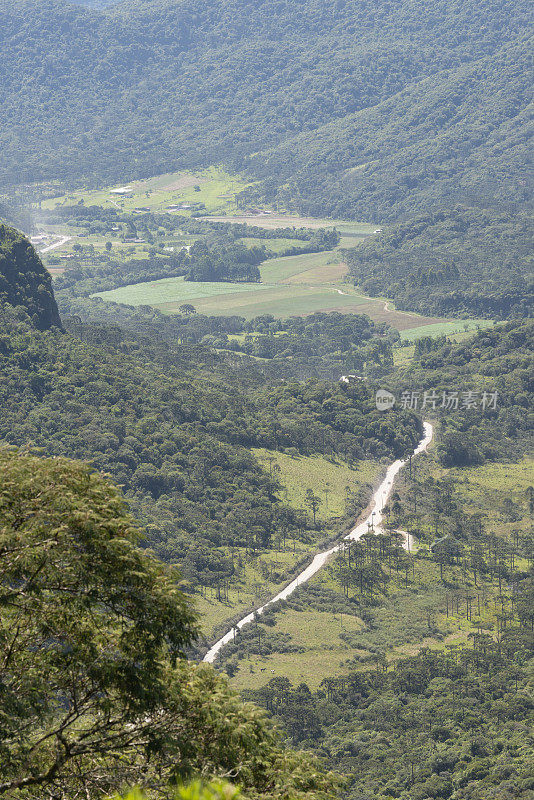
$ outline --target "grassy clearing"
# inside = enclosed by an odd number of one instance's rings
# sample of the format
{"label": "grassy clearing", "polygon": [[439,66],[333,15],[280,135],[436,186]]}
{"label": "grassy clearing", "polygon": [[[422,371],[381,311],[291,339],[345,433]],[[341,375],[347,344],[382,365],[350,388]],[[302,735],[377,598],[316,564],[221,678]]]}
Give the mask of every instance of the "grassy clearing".
{"label": "grassy clearing", "polygon": [[[206,314],[239,315],[245,318],[250,319],[258,315],[271,314],[276,317],[285,318],[296,315],[303,316],[317,312],[339,311],[343,313],[362,313],[359,308],[364,300],[355,296],[341,296],[335,288],[316,286],[291,287],[287,286],[276,286],[263,290],[257,290],[247,295],[244,294],[236,298],[228,295],[218,304],[213,299],[197,302],[196,307],[199,312]],[[173,310],[162,307],[162,310]]]}
{"label": "grassy clearing", "polygon": [[345,633],[356,634],[366,626],[359,617],[314,610],[303,612],[290,609],[277,617],[276,631],[290,635],[293,644],[307,649],[303,653],[279,653],[268,656],[250,655],[239,662],[241,667],[231,682],[236,689],[259,688],[272,678],[278,676],[288,677],[296,686],[304,680],[312,689],[317,689],[323,679],[335,673],[339,674],[347,671],[346,663],[350,659],[351,649],[339,636]]}
{"label": "grassy clearing", "polygon": [[393,353],[394,363],[395,367],[402,366],[408,366],[412,360],[415,352],[415,345],[410,345],[412,346],[394,347]]}
{"label": "grassy clearing", "polygon": [[204,298],[217,297],[224,294],[251,293],[260,284],[240,283],[225,283],[184,281],[184,276],[126,286],[95,295],[107,300],[132,305],[139,305],[148,304],[156,307],[172,305],[176,305],[176,310],[181,303]]}
{"label": "grassy clearing", "polygon": [[[510,540],[514,533],[528,531],[532,525],[526,491],[528,487],[534,485],[534,457],[526,455],[516,461],[488,463],[478,466],[446,468],[439,463],[431,447],[429,455],[419,460],[417,481],[422,485],[429,476],[438,481],[449,477],[453,481],[460,505],[472,514],[481,514],[486,533],[498,535]],[[398,490],[403,498],[410,490],[411,484],[406,472],[399,474]],[[430,512],[428,512],[423,528],[430,532],[434,530]],[[404,500],[406,509],[413,508],[413,500]]]}
{"label": "grassy clearing", "polygon": [[280,580],[278,576],[286,569],[292,566],[309,552],[310,546],[296,540],[286,539],[286,549],[274,552],[259,553],[254,557],[248,556],[243,548],[234,549],[236,560],[241,560],[243,566],[238,578],[230,586],[227,599],[218,599],[216,588],[206,588],[203,595],[193,595],[195,606],[201,615],[202,631],[207,638],[212,639],[214,630],[236,615],[242,615],[254,606],[258,606],[274,595],[286,581]]}
{"label": "grassy clearing", "polygon": [[354,468],[342,461],[329,459],[319,455],[293,457],[286,454],[258,449],[253,451],[266,470],[279,480],[284,487],[280,494],[281,498],[294,508],[305,508],[306,490],[311,489],[321,500],[321,505],[317,513],[317,518],[324,521],[345,515],[346,510],[346,500],[349,492],[354,492],[365,486],[369,486],[369,493],[381,470],[381,465],[376,462],[366,461]]}
{"label": "grassy clearing", "polygon": [[[230,682],[236,689],[259,688],[276,676],[288,677],[295,686],[303,681],[315,690],[324,678],[336,675],[343,675],[354,669],[370,669],[376,655],[383,654],[388,662],[414,654],[423,648],[444,649],[447,645],[467,643],[471,625],[463,618],[447,617],[445,611],[445,597],[448,590],[439,580],[439,567],[427,561],[420,561],[417,566],[416,577],[406,589],[401,578],[390,583],[389,593],[380,606],[367,609],[371,619],[367,625],[354,613],[337,613],[316,608],[317,596],[304,587],[294,596],[300,609],[291,607],[277,613],[274,632],[289,634],[292,644],[303,648],[303,652],[287,653],[274,653],[264,656],[247,653],[239,662],[239,669]],[[339,593],[341,588],[327,567],[311,581],[311,586]]]}
{"label": "grassy clearing", "polygon": [[[331,252],[323,252],[314,254],[306,254],[295,256],[290,256],[272,259],[263,263],[260,268],[262,280],[267,283],[285,283],[294,276],[306,273],[312,270],[324,268],[329,262],[336,261],[335,255]],[[315,283],[325,283],[325,280],[319,280]]]}
{"label": "grassy clearing", "polygon": [[[131,194],[117,195],[110,192],[111,187],[94,190],[83,190],[47,200],[42,203],[42,207],[52,209],[60,205],[74,205],[83,200],[85,205],[95,205],[127,211],[131,211],[138,207],[146,207],[154,211],[165,211],[168,205],[179,204],[203,203],[208,212],[234,211],[237,207],[235,201],[235,194],[243,190],[249,184],[219,168],[213,167],[207,170],[196,172],[182,172],[170,173],[145,180],[129,182],[125,179],[121,185],[132,189]],[[178,212],[184,215],[191,215],[191,209],[185,209]]]}
{"label": "grassy clearing", "polygon": [[[498,463],[488,464],[478,467],[466,467],[440,471],[449,475],[460,482],[459,489],[463,501],[470,504],[473,512],[483,513],[488,532],[510,538],[513,532],[527,530],[530,523],[526,493],[528,487],[534,485],[534,458],[525,455],[521,460],[515,463]],[[511,520],[503,504],[509,499],[513,501],[514,511],[517,519]]]}
{"label": "grassy clearing", "polygon": [[420,326],[402,330],[401,335],[403,341],[413,341],[424,336],[430,336],[434,337],[462,332],[466,332],[490,327],[494,325],[493,320],[475,319],[469,320],[455,320],[436,322],[424,326]]}
{"label": "grassy clearing", "polygon": [[233,283],[187,282],[181,277],[137,284],[97,294],[103,299],[133,305],[152,305],[166,313],[176,313],[182,303],[193,301],[197,311],[206,315],[241,316],[247,319],[268,313],[281,318],[324,311],[338,311],[344,313],[367,314],[374,322],[386,322],[399,330],[412,327],[417,320],[419,336],[426,330],[430,336],[434,327],[444,326],[442,321],[394,310],[382,299],[372,299],[356,292],[353,286],[334,282],[344,275],[344,266],[331,252],[271,259],[261,267],[263,283]]}
{"label": "grassy clearing", "polygon": [[[346,265],[342,262],[331,257],[326,263],[296,274],[286,279],[283,283],[290,284],[314,284],[318,283],[333,284],[334,288],[342,283],[346,275]],[[342,292],[344,289],[340,287]]]}

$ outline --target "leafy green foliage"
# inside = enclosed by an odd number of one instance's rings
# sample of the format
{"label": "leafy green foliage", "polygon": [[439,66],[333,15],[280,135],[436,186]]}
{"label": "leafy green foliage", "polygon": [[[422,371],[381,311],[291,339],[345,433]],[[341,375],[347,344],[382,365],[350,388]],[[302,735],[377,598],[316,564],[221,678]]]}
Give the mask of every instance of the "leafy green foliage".
{"label": "leafy green foliage", "polygon": [[241,244],[233,244],[228,246],[220,245],[210,248],[205,243],[197,242],[190,248],[190,256],[191,266],[185,280],[202,281],[239,281],[258,282],[260,278],[260,272],[258,266],[265,258],[265,252],[262,248],[254,247],[250,249]]}
{"label": "leafy green foliage", "polygon": [[53,293],[50,275],[43,266],[35,251],[27,239],[13,228],[0,224],[0,305],[7,303],[12,306],[22,307],[22,311],[30,317],[33,325],[41,330],[55,326],[60,327],[61,323]]}
{"label": "leafy green foliage", "polygon": [[0,675],[2,687],[2,792],[56,781],[72,759],[82,762],[97,757],[113,762],[151,735],[143,718],[152,714],[162,701],[165,662],[172,663],[197,634],[194,614],[161,565],[142,554],[135,546],[136,533],[117,490],[91,472],[87,466],[62,460],[44,461],[34,456],[21,456],[6,448],[0,450],[2,489],[0,500],[0,638],[4,655]]}
{"label": "leafy green foliage", "polygon": [[[173,800],[237,800],[242,796],[238,789],[226,782],[221,781],[206,783],[198,781],[194,781],[186,786],[181,787],[172,794]],[[147,796],[142,792],[138,790],[134,790],[124,795],[114,795],[108,800],[147,800]]]}
{"label": "leafy green foliage", "polygon": [[[283,752],[275,733],[257,708],[244,704],[207,665],[194,666],[179,657],[183,648],[198,634],[195,616],[171,573],[135,546],[137,534],[118,490],[85,465],[62,459],[43,459],[4,448],[0,450],[2,484],[0,498],[0,639],[2,655],[0,666],[0,717],[2,729],[0,795],[25,800],[49,796],[72,797],[79,793],[92,800],[126,783],[137,783],[162,796],[170,784],[179,784],[196,776],[214,777],[232,775],[250,798],[331,798],[337,782],[310,757]],[[233,797],[229,790],[215,784],[210,797]],[[202,796],[197,783],[177,797]]]}
{"label": "leafy green foliage", "polygon": [[[531,443],[531,416],[534,402],[531,378],[533,366],[534,326],[531,321],[507,323],[482,331],[460,343],[438,340],[420,345],[417,359],[407,368],[399,371],[391,380],[400,396],[402,391],[418,391],[422,402],[425,391],[437,393],[438,399],[435,410],[440,419],[441,434],[438,452],[444,466],[482,463],[486,460],[508,459],[528,450]],[[448,393],[457,390],[459,398],[463,398],[463,392],[474,392],[478,400],[476,409],[462,408],[462,399],[458,404],[458,409],[439,409],[443,392]],[[496,408],[482,410],[480,401],[484,392],[497,392]],[[426,413],[434,413],[430,405]]]}

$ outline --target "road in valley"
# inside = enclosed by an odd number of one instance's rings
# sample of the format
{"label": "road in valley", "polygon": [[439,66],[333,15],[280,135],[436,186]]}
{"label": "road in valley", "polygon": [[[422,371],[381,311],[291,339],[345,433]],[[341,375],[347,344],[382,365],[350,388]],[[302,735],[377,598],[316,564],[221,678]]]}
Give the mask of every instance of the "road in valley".
{"label": "road in valley", "polygon": [[[244,617],[229,631],[213,645],[204,657],[203,661],[212,664],[222,648],[232,640],[237,631],[253,621],[256,616],[260,615],[271,605],[279,600],[286,599],[300,586],[309,581],[327,562],[331,556],[343,548],[345,541],[355,541],[359,539],[369,530],[369,526],[373,527],[375,533],[379,531],[383,516],[383,510],[389,499],[395,477],[406,462],[402,460],[397,460],[388,467],[385,477],[372,497],[372,510],[367,518],[346,535],[341,542],[328,550],[317,554],[309,565],[287,586],[266,603]],[[424,435],[412,454],[412,458],[426,450],[433,437],[433,426],[428,422],[424,422]],[[405,546],[410,549],[410,537],[405,538]]]}
{"label": "road in valley", "polygon": [[55,242],[40,249],[39,252],[42,254],[53,250],[58,248],[62,246],[73,238],[70,236],[61,236],[58,241]]}

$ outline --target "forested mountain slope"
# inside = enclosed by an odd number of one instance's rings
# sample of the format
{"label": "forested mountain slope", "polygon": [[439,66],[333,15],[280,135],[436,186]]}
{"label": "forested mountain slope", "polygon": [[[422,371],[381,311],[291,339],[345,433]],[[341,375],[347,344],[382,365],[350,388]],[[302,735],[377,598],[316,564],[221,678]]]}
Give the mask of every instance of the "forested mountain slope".
{"label": "forested mountain slope", "polygon": [[346,254],[352,278],[370,295],[387,295],[395,300],[397,307],[436,315],[467,314],[480,317],[511,317],[516,319],[531,315],[533,298],[532,219],[525,215],[456,207],[449,212],[426,213],[386,229],[380,236],[371,238]]}
{"label": "forested mountain slope", "polygon": [[30,242],[16,230],[0,223],[0,307],[6,303],[13,307],[21,306],[30,317],[33,324],[40,330],[45,330],[54,325],[60,328],[61,322],[52,289],[52,283],[50,275],[41,262]]}
{"label": "forested mountain slope", "polygon": [[[454,188],[467,197],[517,206],[523,204],[522,169],[526,130],[525,32],[529,27],[527,0],[510,3],[494,0],[424,4],[419,0],[399,0],[372,5],[351,0],[330,5],[314,0],[248,2],[240,0],[123,3],[101,12],[47,0],[3,2],[0,13],[0,67],[4,77],[0,91],[3,115],[0,145],[0,172],[5,182],[55,177],[115,180],[160,172],[173,167],[194,167],[224,160],[267,179],[261,192],[270,196],[279,182],[289,182],[285,194],[300,196],[302,208],[375,218],[394,216],[415,205],[446,198]],[[381,163],[360,168],[373,159]]]}
{"label": "forested mountain slope", "polygon": [[326,208],[332,216],[367,218],[370,210],[375,219],[386,221],[409,215],[435,205],[463,202],[514,210],[528,206],[532,188],[528,165],[532,130],[531,87],[528,79],[532,41],[526,34],[490,53],[479,52],[474,58],[415,81],[381,102],[282,143],[271,151],[251,157],[248,162],[254,171],[266,178],[270,173],[289,182],[289,195],[299,198],[299,207],[306,213],[318,213]]}

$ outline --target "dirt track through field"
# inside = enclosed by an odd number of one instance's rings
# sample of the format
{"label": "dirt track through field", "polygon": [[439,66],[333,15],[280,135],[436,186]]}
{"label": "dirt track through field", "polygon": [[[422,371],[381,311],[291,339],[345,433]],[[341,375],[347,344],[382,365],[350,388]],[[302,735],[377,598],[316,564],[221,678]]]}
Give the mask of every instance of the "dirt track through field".
{"label": "dirt track through field", "polygon": [[[244,617],[229,631],[213,645],[204,657],[203,662],[213,663],[222,648],[234,639],[237,632],[256,618],[264,613],[265,609],[277,601],[286,599],[300,586],[308,582],[329,560],[336,553],[343,549],[346,541],[356,541],[371,529],[377,534],[381,529],[382,513],[387,503],[391,493],[395,477],[407,461],[401,460],[396,460],[389,466],[385,477],[373,496],[372,507],[374,508],[366,519],[360,523],[345,537],[341,543],[315,556],[311,564],[307,567],[287,586],[266,603]],[[424,422],[424,435],[411,456],[415,456],[425,451],[432,440],[433,434],[433,426],[428,422]],[[410,540],[405,538],[405,548],[410,548]]]}

